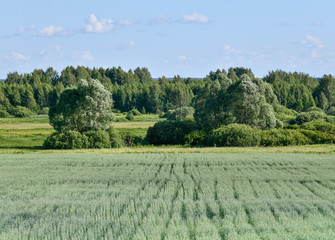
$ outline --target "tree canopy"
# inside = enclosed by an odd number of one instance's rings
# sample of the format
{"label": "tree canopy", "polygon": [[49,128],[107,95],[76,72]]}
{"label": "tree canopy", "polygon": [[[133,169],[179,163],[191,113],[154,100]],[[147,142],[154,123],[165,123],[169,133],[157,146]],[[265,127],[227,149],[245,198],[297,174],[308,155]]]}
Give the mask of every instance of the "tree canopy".
{"label": "tree canopy", "polygon": [[112,111],[113,103],[112,94],[104,88],[100,82],[96,80],[91,79],[89,80],[83,80],[79,83],[78,88],[68,89],[64,90],[60,96],[59,100],[54,107],[50,108],[49,115],[50,124],[59,132],[74,130],[81,132],[102,129],[108,129],[112,123],[113,117]]}

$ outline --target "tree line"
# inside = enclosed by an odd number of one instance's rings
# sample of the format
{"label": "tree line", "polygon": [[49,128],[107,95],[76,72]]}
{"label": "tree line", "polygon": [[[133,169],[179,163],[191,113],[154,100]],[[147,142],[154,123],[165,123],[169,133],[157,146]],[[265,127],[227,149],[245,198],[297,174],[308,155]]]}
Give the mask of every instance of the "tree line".
{"label": "tree line", "polygon": [[[61,94],[65,89],[76,87],[82,79],[97,79],[107,90],[111,92],[114,103],[114,109],[121,112],[126,112],[134,108],[143,113],[160,113],[179,108],[192,106],[196,108],[197,104],[202,104],[199,96],[208,97],[219,92],[218,88],[227,90],[229,86],[234,84],[241,80],[241,76],[245,74],[252,79],[256,79],[251,69],[239,67],[212,71],[203,79],[183,78],[177,75],[170,80],[163,76],[157,80],[153,79],[148,69],[139,67],[134,70],[125,71],[120,67],[106,68],[90,68],[81,66],[75,67],[67,66],[60,74],[51,67],[45,70],[37,69],[30,73],[20,74],[16,72],[8,73],[6,80],[0,83],[0,110],[12,113],[18,107],[24,107],[35,113],[47,113],[49,107],[55,106]],[[294,73],[277,70],[270,72],[258,81],[269,83],[277,99],[279,104],[299,112],[305,111],[312,107],[318,107],[330,114],[335,114],[335,78],[331,75],[324,75],[320,80],[305,73]],[[228,102],[227,96],[221,101]]]}

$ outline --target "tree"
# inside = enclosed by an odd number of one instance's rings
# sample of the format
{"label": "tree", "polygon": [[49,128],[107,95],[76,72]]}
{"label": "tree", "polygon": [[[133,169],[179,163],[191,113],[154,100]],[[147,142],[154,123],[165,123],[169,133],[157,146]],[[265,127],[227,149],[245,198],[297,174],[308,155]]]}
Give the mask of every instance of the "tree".
{"label": "tree", "polygon": [[276,119],[273,107],[265,100],[274,98],[274,96],[268,96],[267,99],[265,95],[262,90],[266,88],[266,83],[258,81],[252,81],[247,74],[243,74],[240,81],[230,87],[227,91],[226,98],[227,96],[227,110],[231,115],[231,119],[232,123],[246,124],[255,127],[262,129],[270,128],[274,128],[279,120]]}
{"label": "tree", "polygon": [[104,130],[109,128],[113,119],[113,115],[111,111],[113,105],[112,94],[104,88],[102,84],[97,80],[89,79],[91,80],[81,80],[77,88],[65,90],[60,96],[58,103],[54,107],[50,108],[49,117],[50,124],[59,132],[74,130],[81,132],[93,130],[104,129]]}
{"label": "tree", "polygon": [[206,86],[203,90],[197,97],[194,104],[195,110],[194,117],[200,127],[206,130],[212,130],[218,128],[223,125],[234,123],[245,124],[262,129],[273,128],[280,124],[279,120],[276,119],[274,112],[273,105],[278,104],[276,97],[273,93],[270,86],[259,79],[255,79],[251,80],[249,76],[245,74],[243,74],[240,81],[227,87],[226,81],[220,82],[217,80]]}

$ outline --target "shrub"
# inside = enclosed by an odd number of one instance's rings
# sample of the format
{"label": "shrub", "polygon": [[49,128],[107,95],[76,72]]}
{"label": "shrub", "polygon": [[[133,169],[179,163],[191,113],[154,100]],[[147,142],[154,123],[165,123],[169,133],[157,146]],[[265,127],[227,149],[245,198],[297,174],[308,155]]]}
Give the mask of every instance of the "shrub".
{"label": "shrub", "polygon": [[319,119],[320,120],[315,120],[305,123],[302,125],[301,126],[302,129],[318,131],[323,132],[334,134],[335,134],[335,124],[329,123]]}
{"label": "shrub", "polygon": [[194,111],[195,111],[193,107],[181,107],[183,108],[178,108],[174,110],[170,110],[166,113],[164,117],[168,118],[166,119],[169,120],[182,120],[186,118],[187,117],[193,117]]}
{"label": "shrub", "polygon": [[62,133],[56,132],[54,133],[49,136],[48,137],[43,144],[43,147],[49,149],[77,149],[84,148],[86,147],[88,142],[88,138],[80,133],[76,131],[67,131],[65,132],[60,132]]}
{"label": "shrub", "polygon": [[308,130],[300,130],[302,134],[303,134],[311,140],[311,143],[316,144],[330,144],[335,143],[335,135],[330,134],[325,132],[316,131]]}
{"label": "shrub", "polygon": [[255,146],[259,145],[260,139],[258,130],[248,125],[242,124],[229,124],[213,131],[213,135],[212,139],[213,143],[217,146],[238,146],[240,147]]}
{"label": "shrub", "polygon": [[310,144],[311,142],[312,141],[298,130],[288,129],[273,129],[271,130],[265,130],[260,132],[260,135],[261,139],[260,144],[263,146],[280,146],[299,145]]}
{"label": "shrub", "polygon": [[331,106],[328,110],[327,113],[328,115],[335,116],[335,106]]}
{"label": "shrub", "polygon": [[119,148],[123,146],[123,142],[121,137],[119,133],[115,128],[111,127],[107,130],[107,132],[109,136],[110,144],[111,148]]}
{"label": "shrub", "polygon": [[48,107],[45,107],[41,109],[38,113],[40,115],[48,115],[49,109]]}
{"label": "shrub", "polygon": [[295,123],[301,125],[307,122],[308,122],[319,119],[327,119],[327,115],[323,112],[317,111],[311,111],[309,112],[303,112],[298,115],[295,120]]}
{"label": "shrub", "polygon": [[119,116],[117,117],[116,117],[114,121],[117,122],[126,122],[129,120],[125,119],[127,118],[123,116]]}
{"label": "shrub", "polygon": [[120,135],[123,145],[130,147],[136,146],[147,145],[147,143],[145,139],[139,136],[134,135],[128,132],[122,131],[121,130]]}
{"label": "shrub", "polygon": [[126,117],[127,120],[132,121],[134,120],[134,115],[130,112],[129,111]]}
{"label": "shrub", "polygon": [[0,118],[8,118],[9,117],[9,113],[5,110],[0,110]]}
{"label": "shrub", "polygon": [[88,131],[83,133],[83,135],[87,137],[88,140],[87,143],[86,147],[89,148],[109,148],[111,147],[110,138],[109,134],[105,131],[100,129],[96,131]]}
{"label": "shrub", "polygon": [[134,114],[132,115],[134,116],[140,116],[141,115],[141,111],[140,113],[136,108],[131,109],[128,113]]}
{"label": "shrub", "polygon": [[27,117],[29,117],[33,115],[34,113],[29,109],[25,107],[19,106],[15,107],[11,109],[11,114],[12,114],[16,117],[22,118]]}
{"label": "shrub", "polygon": [[204,130],[196,130],[191,132],[185,136],[185,143],[191,145],[204,146],[208,144],[208,140],[209,136]]}
{"label": "shrub", "polygon": [[185,121],[176,121],[166,120],[168,121],[163,121],[157,122],[154,126],[150,127],[149,128],[146,137],[147,141],[151,144],[157,145],[168,144],[172,144],[176,145],[181,144],[185,144],[185,136],[192,131],[192,130],[194,126],[194,121],[189,120]]}
{"label": "shrub", "polygon": [[306,112],[310,112],[315,111],[319,112],[324,113],[324,111],[322,109],[315,106],[313,107],[311,107],[306,110]]}

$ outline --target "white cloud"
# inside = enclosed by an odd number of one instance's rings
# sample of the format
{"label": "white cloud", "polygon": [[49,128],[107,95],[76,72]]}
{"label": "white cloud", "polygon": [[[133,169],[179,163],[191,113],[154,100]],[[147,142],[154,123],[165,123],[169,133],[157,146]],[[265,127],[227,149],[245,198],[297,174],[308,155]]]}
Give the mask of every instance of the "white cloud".
{"label": "white cloud", "polygon": [[22,54],[21,53],[13,52],[12,55],[12,59],[17,60],[26,60],[30,58],[26,56],[25,56]]}
{"label": "white cloud", "polygon": [[125,43],[120,45],[117,49],[120,50],[128,50],[132,49],[135,45],[135,42],[133,41],[129,41]]}
{"label": "white cloud", "polygon": [[231,45],[226,44],[224,47],[224,53],[240,53],[241,51],[230,46]]}
{"label": "white cloud", "polygon": [[85,51],[78,51],[73,54],[73,58],[77,59],[78,60],[86,61],[90,61],[94,60],[94,58],[89,50]]}
{"label": "white cloud", "polygon": [[111,19],[103,19],[105,18],[97,19],[97,17],[93,14],[91,14],[88,20],[88,24],[85,27],[85,31],[91,33],[103,33],[111,31],[114,27],[113,20]]}
{"label": "white cloud", "polygon": [[131,25],[132,23],[133,22],[129,19],[122,19],[124,20],[120,20],[117,22],[121,25]]}
{"label": "white cloud", "polygon": [[190,15],[185,14],[183,15],[181,21],[184,23],[197,23],[204,24],[209,23],[209,19],[208,16],[202,14],[196,13],[194,13]]}
{"label": "white cloud", "polygon": [[312,36],[313,35],[307,34],[305,38],[302,41],[303,44],[310,44],[318,48],[323,48],[324,46],[321,40],[317,38]]}
{"label": "white cloud", "polygon": [[63,53],[60,46],[59,45],[55,45],[55,46],[49,48],[45,48],[40,51],[40,54],[43,59],[43,60],[48,61],[50,60],[62,58],[63,54]]}
{"label": "white cloud", "polygon": [[177,59],[182,60],[187,60],[187,57],[182,55],[177,57],[179,58]]}
{"label": "white cloud", "polygon": [[17,31],[19,33],[24,33],[25,32],[25,28],[22,26],[20,26]]}
{"label": "white cloud", "polygon": [[43,28],[39,31],[39,34],[42,36],[46,36],[50,37],[56,35],[64,35],[65,33],[64,28],[60,26],[56,26],[50,25],[50,26]]}

